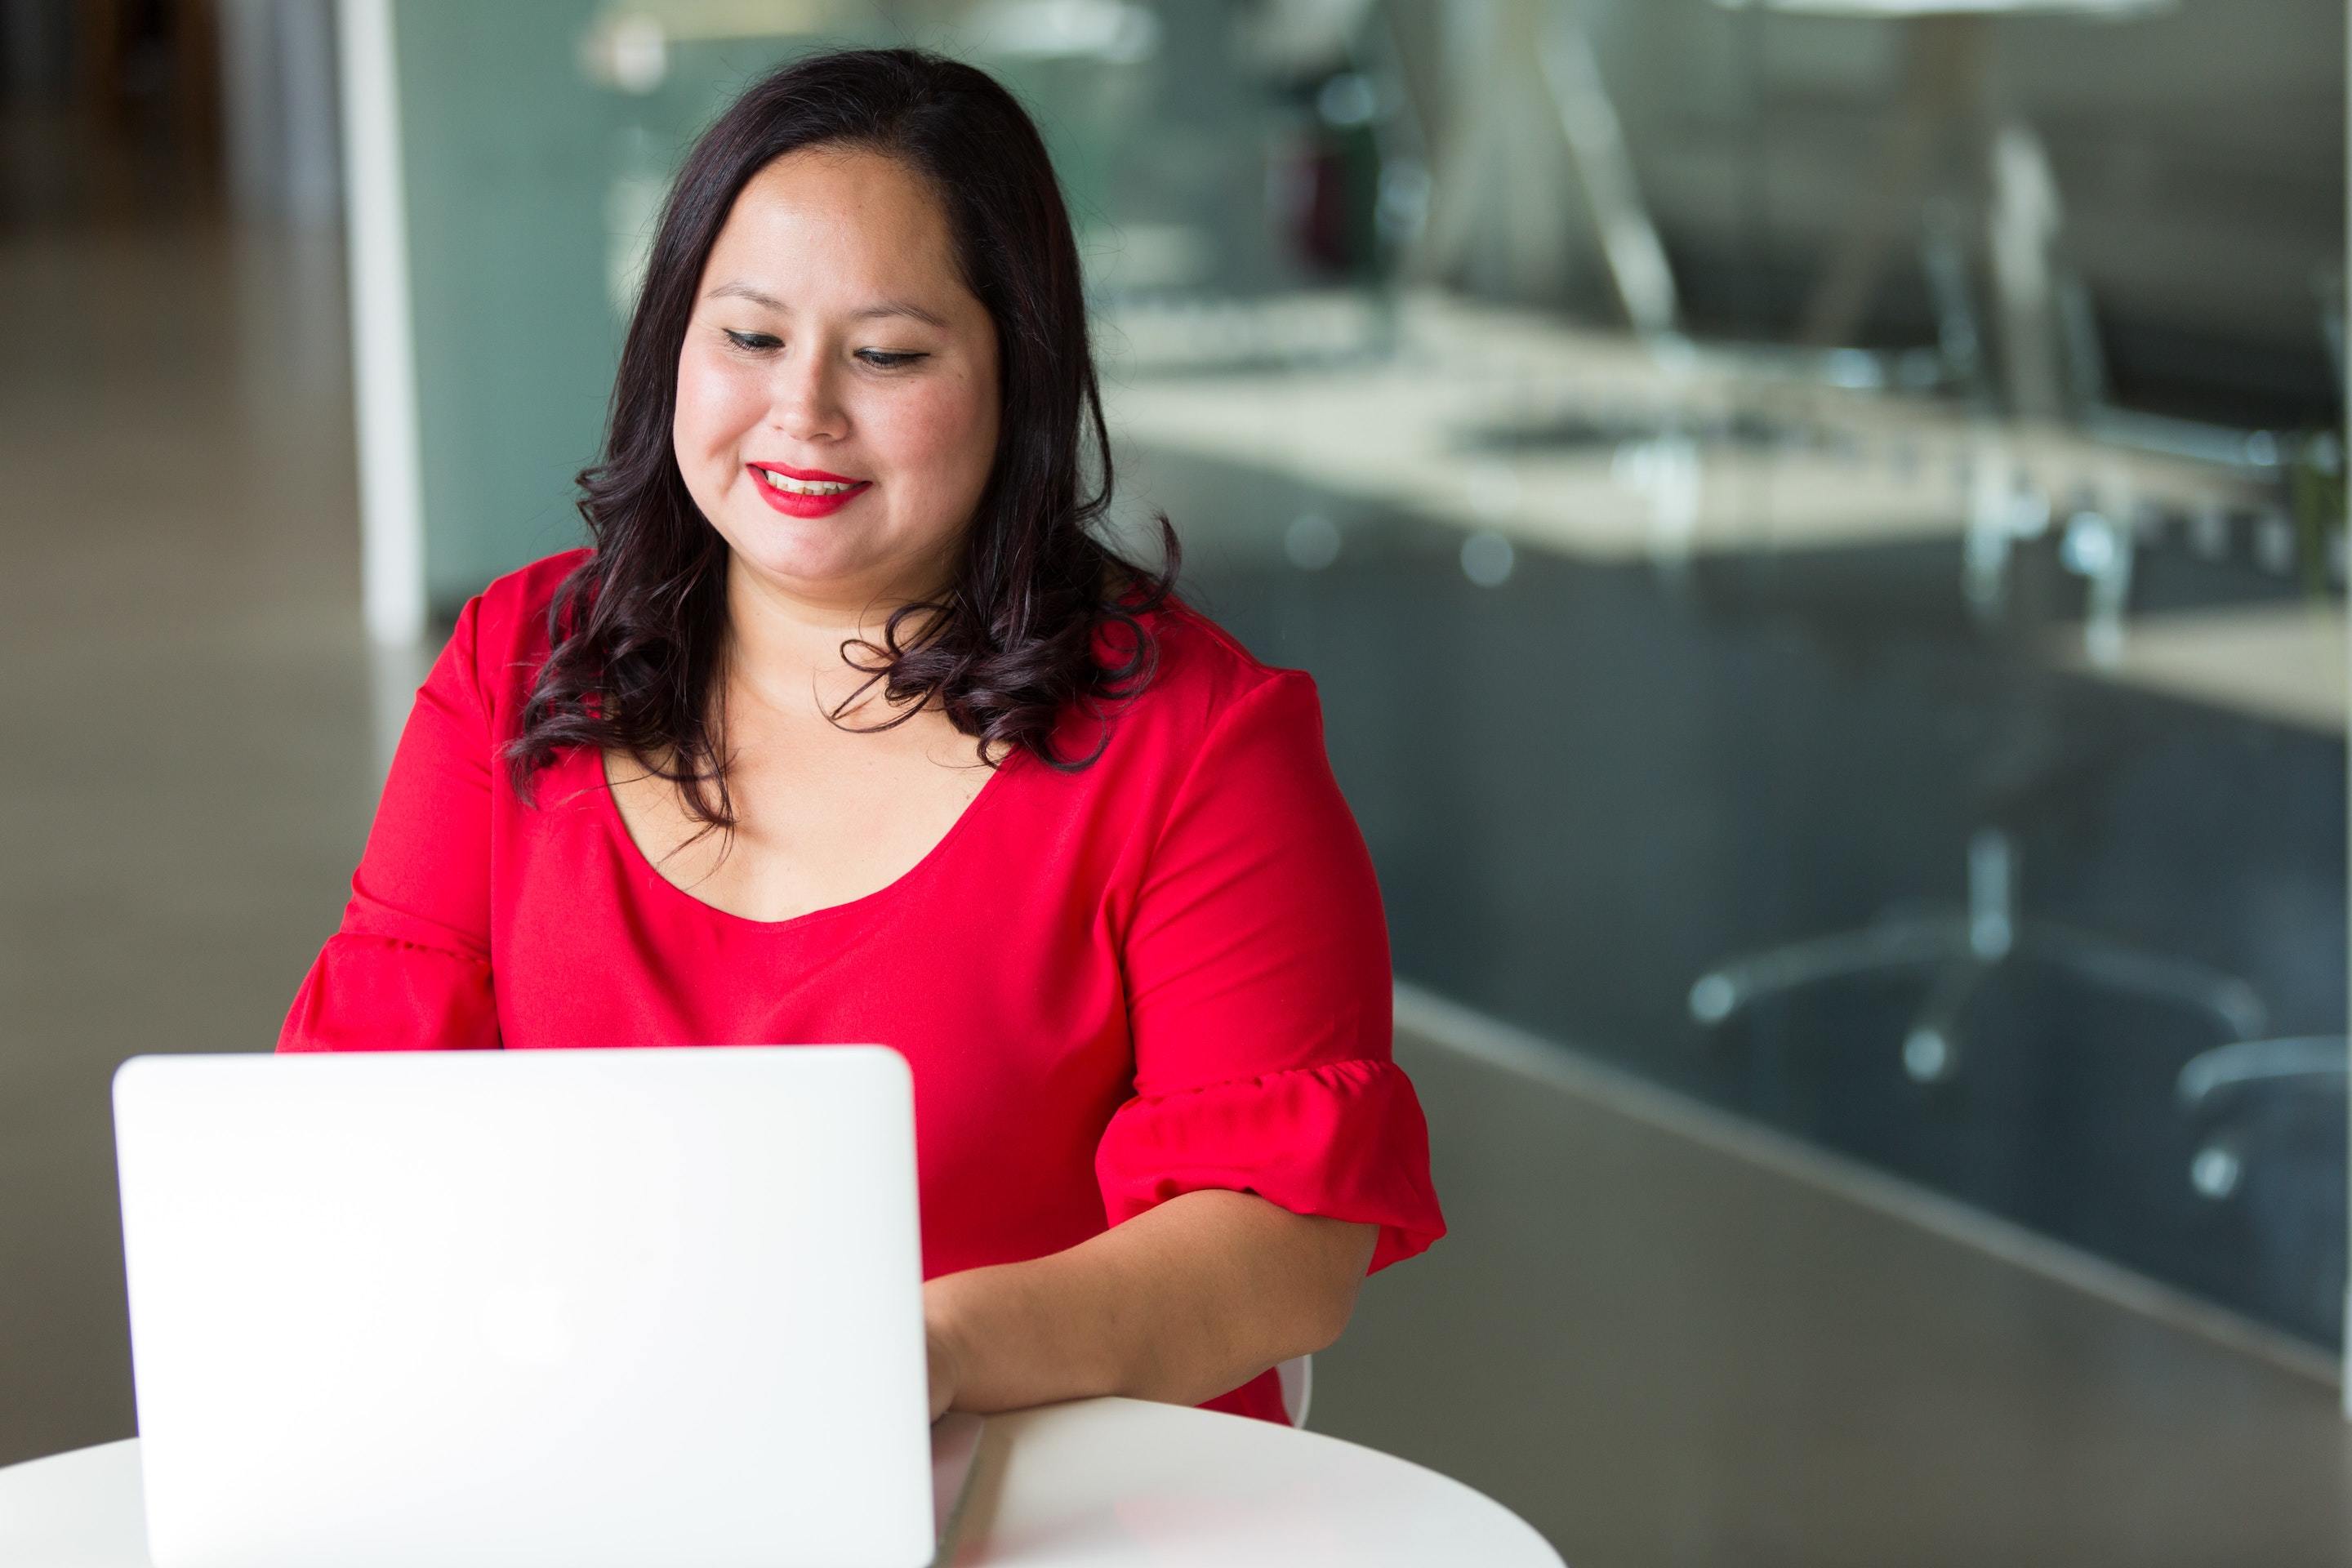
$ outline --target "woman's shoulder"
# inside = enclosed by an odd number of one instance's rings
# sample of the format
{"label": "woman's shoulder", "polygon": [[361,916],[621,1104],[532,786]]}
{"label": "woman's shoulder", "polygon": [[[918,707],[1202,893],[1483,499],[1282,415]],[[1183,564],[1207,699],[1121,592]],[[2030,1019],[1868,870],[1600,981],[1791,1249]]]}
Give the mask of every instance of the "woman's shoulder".
{"label": "woman's shoulder", "polygon": [[518,652],[534,637],[543,649],[549,639],[548,613],[563,582],[594,552],[586,546],[547,556],[492,580],[466,607],[472,618],[474,636],[482,647]]}
{"label": "woman's shoulder", "polygon": [[483,710],[501,726],[525,696],[551,648],[550,610],[562,584],[593,552],[583,547],[548,556],[495,579],[467,602],[457,616],[445,664],[452,676],[470,675]]}
{"label": "woman's shoulder", "polygon": [[1305,671],[1265,663],[1252,653],[1231,633],[1196,605],[1174,595],[1141,619],[1153,645],[1152,676],[1129,706],[1123,720],[1186,749],[1209,736],[1236,709],[1279,695],[1313,701],[1314,682]]}

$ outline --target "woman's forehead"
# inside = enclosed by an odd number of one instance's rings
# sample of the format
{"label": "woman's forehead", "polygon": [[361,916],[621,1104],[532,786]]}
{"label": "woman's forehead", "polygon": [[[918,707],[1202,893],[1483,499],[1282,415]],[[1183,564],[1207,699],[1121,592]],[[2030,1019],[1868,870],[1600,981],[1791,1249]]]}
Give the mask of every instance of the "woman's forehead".
{"label": "woman's forehead", "polygon": [[955,302],[946,295],[962,293],[945,212],[925,179],[896,159],[862,150],[811,149],[787,154],[764,166],[742,189],[719,233],[705,269],[703,295],[734,295],[771,310],[823,310],[827,313],[946,315]]}

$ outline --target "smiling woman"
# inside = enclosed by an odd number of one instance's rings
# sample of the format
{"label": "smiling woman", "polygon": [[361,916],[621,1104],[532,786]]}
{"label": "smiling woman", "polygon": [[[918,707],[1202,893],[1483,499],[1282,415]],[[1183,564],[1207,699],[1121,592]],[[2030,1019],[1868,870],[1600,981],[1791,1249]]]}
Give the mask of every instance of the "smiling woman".
{"label": "smiling woman", "polygon": [[[733,789],[709,700],[719,663],[714,602],[781,590],[856,609],[861,681],[830,689],[837,717],[874,683],[905,724],[933,712],[991,754],[1023,746],[1048,758],[1056,717],[1072,701],[1108,701],[1149,677],[1154,648],[1140,622],[1172,582],[1179,552],[1163,517],[1166,575],[1158,579],[1108,552],[1090,530],[1108,507],[1114,476],[1087,335],[1076,247],[1044,144],[1020,105],[984,72],[914,51],[856,51],[800,60],[755,84],[707,132],[688,157],[664,210],[623,354],[603,461],[581,476],[596,551],[557,596],[564,626],[509,760],[520,785],[568,744],[614,747],[675,784],[698,824],[731,829]],[[766,500],[780,488],[753,472],[838,475],[868,486],[851,503],[814,518]],[[1126,629],[1124,659],[1103,662],[1097,635],[1108,624]],[[1088,493],[1080,468],[1089,454],[1099,479]]]}
{"label": "smiling woman", "polygon": [[[679,355],[674,444],[689,494],[742,567],[797,594],[865,604],[912,585],[932,599],[952,584],[964,524],[976,509],[994,460],[999,432],[998,349],[989,312],[962,283],[942,210],[924,179],[897,157],[822,146],[790,153],[768,164],[745,185],[704,267],[702,289]],[[855,465],[856,474],[835,473],[827,465]],[[913,296],[893,303],[885,289]],[[812,526],[778,522],[775,512]]]}
{"label": "smiling woman", "polygon": [[1094,536],[1111,480],[1071,227],[1041,141],[1020,106],[983,72],[924,53],[892,49],[816,56],[757,82],[693,149],[666,209],[622,358],[603,460],[580,477],[593,544],[504,577],[467,605],[408,721],[341,926],[304,981],[280,1037],[281,1050],[885,1042],[913,1068],[933,1406],[992,1410],[1113,1392],[1285,1418],[1273,1366],[1335,1338],[1364,1276],[1442,1235],[1419,1103],[1391,1059],[1389,951],[1370,858],[1328,768],[1312,680],[1262,665],[1173,594],[1174,538],[1161,574],[1121,560]]}

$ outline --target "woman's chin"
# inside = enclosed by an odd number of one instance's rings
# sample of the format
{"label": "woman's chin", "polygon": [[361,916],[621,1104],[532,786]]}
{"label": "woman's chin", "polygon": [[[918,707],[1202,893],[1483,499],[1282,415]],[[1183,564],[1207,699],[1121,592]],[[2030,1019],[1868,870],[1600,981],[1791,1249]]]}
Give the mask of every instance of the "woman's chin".
{"label": "woman's chin", "polygon": [[855,548],[856,541],[827,524],[831,520],[769,519],[756,530],[739,534],[729,542],[737,562],[758,579],[799,597],[828,599],[848,596],[868,597],[883,585],[888,575],[887,564],[870,552]]}

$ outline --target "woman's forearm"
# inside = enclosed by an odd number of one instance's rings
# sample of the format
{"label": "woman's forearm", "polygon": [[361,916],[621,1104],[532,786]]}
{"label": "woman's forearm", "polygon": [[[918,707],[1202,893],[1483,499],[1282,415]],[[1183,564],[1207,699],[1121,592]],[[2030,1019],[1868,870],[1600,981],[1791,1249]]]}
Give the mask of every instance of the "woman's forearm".
{"label": "woman's forearm", "polygon": [[1206,1190],[1176,1197],[1076,1247],[1038,1259],[940,1277],[926,1285],[926,1314],[933,1341],[934,1405],[985,1413],[1099,1394],[1192,1404],[1221,1394],[1284,1359],[1325,1348],[1343,1329],[1373,1247],[1376,1226],[1295,1215],[1248,1194]]}

